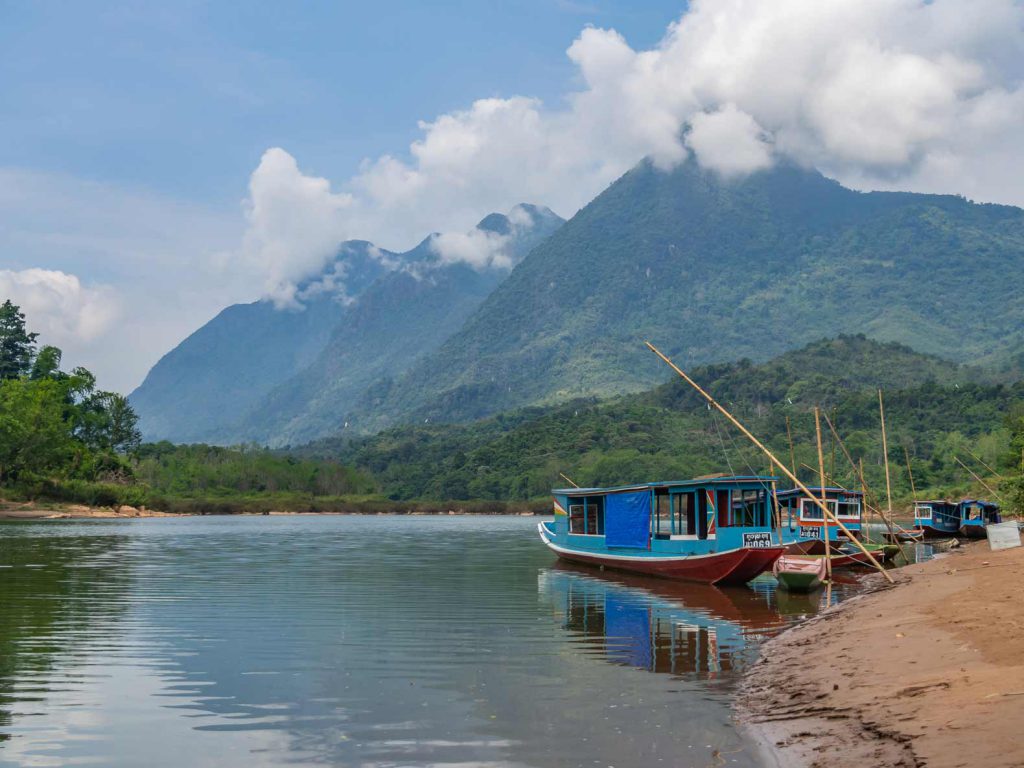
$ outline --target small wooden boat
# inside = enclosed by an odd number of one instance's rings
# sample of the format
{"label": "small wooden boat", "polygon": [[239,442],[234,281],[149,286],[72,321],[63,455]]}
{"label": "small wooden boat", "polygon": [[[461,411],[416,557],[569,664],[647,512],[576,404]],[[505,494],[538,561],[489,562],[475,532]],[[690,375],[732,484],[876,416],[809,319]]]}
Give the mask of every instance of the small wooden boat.
{"label": "small wooden boat", "polygon": [[778,581],[781,588],[791,592],[810,592],[821,587],[826,575],[826,565],[824,557],[789,555],[783,555],[777,559],[773,567],[773,573]]}
{"label": "small wooden boat", "polygon": [[958,507],[960,520],[959,534],[969,538],[986,538],[986,525],[1002,522],[999,505],[982,499],[965,499],[959,503]]}
{"label": "small wooden boat", "polygon": [[919,501],[915,505],[915,527],[923,532],[923,538],[946,538],[960,534],[961,521],[959,504],[946,500]]}
{"label": "small wooden boat", "polygon": [[576,563],[650,575],[713,584],[744,584],[769,569],[784,549],[774,538],[771,522],[772,477],[719,477],[608,488],[570,488],[553,490],[555,520],[538,524],[540,539],[561,559]]}

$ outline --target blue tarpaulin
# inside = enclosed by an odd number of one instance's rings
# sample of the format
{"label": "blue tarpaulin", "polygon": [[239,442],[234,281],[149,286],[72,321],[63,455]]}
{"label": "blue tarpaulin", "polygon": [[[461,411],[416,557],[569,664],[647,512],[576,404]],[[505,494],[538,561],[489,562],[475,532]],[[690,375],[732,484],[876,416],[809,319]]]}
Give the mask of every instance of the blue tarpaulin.
{"label": "blue tarpaulin", "polygon": [[646,490],[640,492],[626,493],[612,493],[605,497],[605,544],[610,547],[647,548],[649,536],[651,512],[650,492]]}

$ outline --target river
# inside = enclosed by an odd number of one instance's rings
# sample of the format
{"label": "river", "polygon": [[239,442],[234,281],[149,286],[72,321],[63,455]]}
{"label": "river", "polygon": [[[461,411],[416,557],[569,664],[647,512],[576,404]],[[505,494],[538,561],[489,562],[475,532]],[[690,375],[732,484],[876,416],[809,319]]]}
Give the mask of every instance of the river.
{"label": "river", "polygon": [[741,672],[754,661],[760,642],[817,609],[821,599],[776,594],[770,581],[730,591],[560,567],[536,537],[536,517],[305,516],[301,517],[221,517],[0,523],[0,766],[453,766],[548,767],[753,766],[757,761],[731,722],[730,697]]}

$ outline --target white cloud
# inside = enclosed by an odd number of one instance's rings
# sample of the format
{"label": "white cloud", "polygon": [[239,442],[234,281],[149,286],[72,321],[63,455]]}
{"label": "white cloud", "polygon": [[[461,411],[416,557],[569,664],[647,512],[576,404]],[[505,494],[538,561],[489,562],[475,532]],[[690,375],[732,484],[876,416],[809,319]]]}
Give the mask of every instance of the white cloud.
{"label": "white cloud", "polygon": [[20,271],[0,270],[0,297],[11,300],[23,310],[29,330],[40,332],[40,342],[59,346],[94,341],[109,329],[118,316],[120,310],[115,293],[107,286],[83,286],[78,277],[61,271],[32,268]]}
{"label": "white cloud", "polygon": [[489,268],[505,269],[512,266],[511,256],[507,250],[510,237],[493,232],[474,229],[464,233],[440,233],[431,240],[431,247],[438,256],[441,264],[464,263],[478,270]]}
{"label": "white cloud", "polygon": [[764,132],[751,116],[736,109],[734,105],[730,104],[715,112],[696,114],[690,122],[691,129],[686,138],[686,143],[694,152],[698,161],[704,166],[714,169],[726,177],[743,175],[772,166],[772,148]]}
{"label": "white cloud", "polygon": [[265,152],[258,167],[251,176],[246,211],[248,226],[241,252],[243,264],[263,276],[265,292],[279,307],[296,306],[296,284],[304,278],[319,273],[335,253],[345,234],[343,213],[352,203],[352,195],[332,193],[327,179],[302,175],[293,157],[281,149],[273,148]]}
{"label": "white cloud", "polygon": [[[1022,204],[1024,104],[1024,7],[1010,0],[772,0],[695,0],[653,49],[637,51],[616,31],[586,27],[566,52],[578,68],[581,88],[566,95],[564,107],[549,108],[529,97],[487,98],[420,124],[422,135],[403,156],[389,155],[368,161],[333,193],[325,180],[302,176],[285,150],[270,150],[254,175],[251,233],[275,291],[288,298],[287,285],[319,267],[333,238],[364,237],[396,250],[407,248],[429,230],[445,232],[435,241],[441,255],[475,265],[492,265],[502,249],[497,239],[480,233],[463,234],[479,216],[529,199],[570,215],[645,155],[667,169],[693,153],[702,165],[730,177],[762,169],[784,156],[857,186],[963,193],[976,199]],[[275,210],[269,236],[258,212]],[[256,204],[256,191],[273,201],[273,207]]]}

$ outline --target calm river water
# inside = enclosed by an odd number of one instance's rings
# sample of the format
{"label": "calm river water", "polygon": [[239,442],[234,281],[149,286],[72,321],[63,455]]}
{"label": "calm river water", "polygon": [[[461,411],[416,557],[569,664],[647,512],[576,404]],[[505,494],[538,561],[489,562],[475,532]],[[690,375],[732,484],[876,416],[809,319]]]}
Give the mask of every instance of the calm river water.
{"label": "calm river water", "polygon": [[536,518],[379,516],[198,518],[0,523],[0,766],[509,766],[749,766],[757,763],[731,725],[729,699],[740,672],[754,660],[759,642],[817,608],[818,598],[776,595],[771,584],[728,590],[561,568],[536,538]]}

